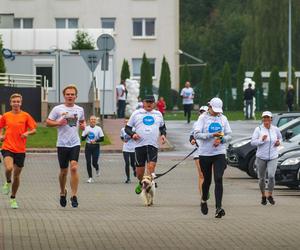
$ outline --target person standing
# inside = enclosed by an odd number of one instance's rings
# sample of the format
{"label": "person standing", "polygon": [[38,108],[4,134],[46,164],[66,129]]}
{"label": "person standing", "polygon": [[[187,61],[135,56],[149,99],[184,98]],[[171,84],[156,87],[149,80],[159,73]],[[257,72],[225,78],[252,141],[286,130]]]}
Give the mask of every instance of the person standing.
{"label": "person standing", "polygon": [[96,176],[100,176],[99,164],[98,163],[100,152],[100,144],[104,139],[104,134],[101,128],[102,127],[97,126],[96,124],[97,120],[96,116],[92,115],[89,120],[91,124],[87,126],[82,133],[82,137],[81,138],[84,142],[86,139],[85,152],[86,163],[87,167],[88,177],[87,183],[91,183],[94,182],[92,174],[92,168],[91,166],[92,164],[96,171]]}
{"label": "person standing", "polygon": [[59,179],[60,191],[60,206],[65,207],[67,203],[67,198],[66,200],[67,192],[66,186],[69,164],[71,176],[70,180],[71,192],[72,190],[70,201],[73,208],[78,207],[78,201],[77,196],[79,180],[78,167],[79,167],[78,162],[80,150],[80,140],[78,132],[78,128],[85,130],[85,120],[83,108],[75,104],[78,92],[76,85],[68,85],[63,89],[64,103],[54,107],[50,113],[46,122],[47,126],[52,127],[58,127],[57,150],[58,159],[60,167]]}
{"label": "person standing", "polygon": [[156,105],[158,110],[159,111],[161,112],[163,116],[164,116],[166,108],[166,104],[164,100],[164,97],[160,97]]}
{"label": "person standing", "polygon": [[[2,193],[8,195],[11,190],[10,203],[10,207],[16,210],[19,206],[16,200],[16,196],[20,183],[20,177],[22,170],[24,166],[25,158],[27,136],[35,134],[37,125],[33,118],[28,113],[21,110],[22,102],[22,96],[17,93],[10,95],[10,101],[11,111],[4,113],[0,120],[0,128],[1,130],[0,139],[3,143],[1,152],[3,156],[4,160],[5,173],[6,181],[2,188]],[[2,131],[5,128],[5,133],[3,136]]]}
{"label": "person standing", "polygon": [[[130,183],[130,165],[131,165],[135,178],[136,176],[135,157],[135,141],[125,132],[125,128],[124,126],[121,130],[120,135],[121,140],[124,142],[123,145],[123,155],[125,163],[125,169],[126,179],[125,183]],[[128,121],[129,120],[125,120],[125,127]],[[134,132],[135,130],[133,127],[132,131]]]}
{"label": "person standing", "polygon": [[[142,186],[141,182],[143,178],[145,171],[145,165],[147,175],[151,175],[154,174],[157,160],[158,148],[158,141],[159,136],[163,145],[166,141],[166,128],[162,114],[158,111],[154,109],[155,105],[155,101],[154,96],[149,95],[144,98],[143,105],[144,108],[134,111],[131,116],[125,128],[125,132],[136,142],[135,146],[136,166],[136,171],[137,177],[139,181],[135,189],[136,194],[140,194],[142,191]],[[135,131],[132,129],[135,128]]]}
{"label": "person standing", "polygon": [[208,105],[208,111],[199,117],[197,124],[194,131],[194,138],[199,141],[199,156],[200,166],[204,177],[204,181],[202,187],[201,211],[205,216],[208,212],[207,201],[209,197],[209,189],[211,184],[212,174],[212,169],[214,173],[215,189],[215,195],[216,207],[215,218],[220,218],[226,214],[222,207],[223,185],[223,176],[226,165],[226,160],[225,156],[226,152],[226,148],[225,143],[231,140],[231,134],[232,132],[227,118],[222,113],[223,101],[217,97],[211,99]]}
{"label": "person standing", "polygon": [[255,95],[255,91],[256,90],[252,89],[252,84],[248,84],[248,88],[244,90],[244,99],[246,107],[245,108],[245,115],[246,119],[252,119],[253,117],[253,98]]}
{"label": "person standing", "polygon": [[185,84],[185,88],[182,89],[180,95],[182,96],[183,100],[184,116],[187,117],[187,123],[190,123],[191,112],[193,108],[194,91],[192,87],[191,89],[191,85],[189,81],[188,80]]}
{"label": "person standing", "polygon": [[[280,144],[282,140],[282,136],[280,131],[277,126],[272,125],[272,113],[268,111],[264,111],[262,114],[262,124],[255,129],[251,141],[251,145],[257,146],[256,157],[256,163],[259,181],[259,185],[262,196],[261,203],[262,205],[266,205],[268,200],[270,204],[274,205],[275,203],[273,196],[273,192],[275,183],[275,175],[277,167],[278,157],[278,152],[277,148]],[[265,181],[267,171],[268,175],[268,193],[265,192],[266,180]]]}
{"label": "person standing", "polygon": [[118,118],[125,118],[126,99],[126,93],[125,80],[122,80],[120,84],[116,87],[117,103],[117,114]]}
{"label": "person standing", "polygon": [[294,90],[293,85],[289,85],[288,88],[286,96],[286,103],[288,107],[288,112],[292,112],[293,111],[294,97]]}

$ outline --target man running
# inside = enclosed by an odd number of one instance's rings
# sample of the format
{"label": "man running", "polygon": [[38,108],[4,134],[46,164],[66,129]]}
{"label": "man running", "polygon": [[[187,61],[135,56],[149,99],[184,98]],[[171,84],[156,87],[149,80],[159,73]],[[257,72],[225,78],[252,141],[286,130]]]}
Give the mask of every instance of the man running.
{"label": "man running", "polygon": [[[158,145],[159,136],[163,145],[166,141],[166,127],[162,115],[158,110],[154,110],[155,102],[154,96],[145,96],[143,103],[143,108],[134,111],[129,120],[125,128],[125,132],[133,138],[136,142],[135,148],[136,162],[136,171],[137,177],[139,181],[135,189],[136,194],[140,194],[142,191],[142,187],[141,182],[143,178],[145,171],[145,166],[147,161],[147,167],[146,171],[147,175],[152,175],[155,171],[156,163],[157,161]],[[135,128],[135,131],[132,129]]]}
{"label": "man running", "polygon": [[[18,204],[16,200],[16,194],[18,190],[20,183],[20,177],[22,170],[24,166],[26,147],[26,141],[28,136],[34,134],[37,126],[35,121],[28,113],[21,110],[22,102],[22,96],[16,93],[10,96],[10,103],[12,110],[4,114],[0,119],[0,127],[1,131],[0,136],[0,141],[3,141],[2,148],[2,153],[4,160],[5,171],[6,181],[3,186],[2,191],[4,194],[8,194],[11,190],[10,203],[11,208],[16,209],[18,208]],[[2,129],[5,128],[6,130],[4,135],[2,135]],[[13,183],[11,179],[13,175]]]}
{"label": "man running", "polygon": [[77,195],[79,179],[78,170],[78,162],[80,150],[80,140],[78,132],[78,127],[84,131],[85,126],[84,109],[74,103],[78,93],[76,85],[69,85],[64,88],[63,93],[65,101],[64,104],[55,106],[50,113],[46,122],[49,127],[58,127],[57,151],[60,168],[59,180],[60,188],[60,206],[65,207],[67,203],[67,198],[66,200],[67,193],[66,186],[69,163],[70,163],[70,168],[71,176],[70,180],[71,192],[72,190],[70,201],[73,208],[78,207],[78,202]]}

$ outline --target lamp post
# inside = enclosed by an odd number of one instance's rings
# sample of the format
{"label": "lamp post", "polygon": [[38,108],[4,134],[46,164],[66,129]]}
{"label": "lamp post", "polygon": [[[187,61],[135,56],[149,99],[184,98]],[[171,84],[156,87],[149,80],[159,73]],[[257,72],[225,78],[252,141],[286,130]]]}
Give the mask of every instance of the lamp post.
{"label": "lamp post", "polygon": [[199,63],[197,64],[188,64],[188,66],[206,66],[207,64],[201,59],[191,55],[179,49],[178,52],[180,55],[184,55],[196,61],[197,62]]}
{"label": "lamp post", "polygon": [[291,85],[292,83],[291,75],[292,73],[292,47],[291,34],[292,30],[291,23],[291,0],[289,0],[289,10],[288,27],[288,85]]}

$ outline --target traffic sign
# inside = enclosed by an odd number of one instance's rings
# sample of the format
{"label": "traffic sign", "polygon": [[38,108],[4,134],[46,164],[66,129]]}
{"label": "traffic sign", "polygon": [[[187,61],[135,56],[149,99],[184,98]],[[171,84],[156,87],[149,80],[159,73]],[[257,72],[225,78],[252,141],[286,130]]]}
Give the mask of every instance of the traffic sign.
{"label": "traffic sign", "polygon": [[95,50],[80,50],[80,55],[81,55],[88,66],[91,72],[94,72],[96,68],[99,63],[100,59],[102,58],[104,53],[103,51]]}
{"label": "traffic sign", "polygon": [[97,41],[97,45],[99,49],[99,50],[104,51],[109,51],[113,49],[114,49],[115,45],[115,43],[114,39],[111,35],[107,34],[102,34],[102,35],[98,37]]}

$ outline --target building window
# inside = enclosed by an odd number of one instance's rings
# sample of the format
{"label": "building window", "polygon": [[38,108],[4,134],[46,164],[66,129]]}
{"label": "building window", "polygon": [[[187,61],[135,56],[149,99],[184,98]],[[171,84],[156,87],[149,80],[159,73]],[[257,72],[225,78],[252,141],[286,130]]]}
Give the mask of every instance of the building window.
{"label": "building window", "polygon": [[[141,67],[142,63],[142,59],[140,58],[133,58],[132,61],[132,74],[133,78],[139,78],[140,76]],[[155,75],[155,59],[153,58],[148,58],[148,62],[149,61],[152,72],[152,76],[154,79]]]}
{"label": "building window", "polygon": [[42,75],[43,77],[45,76],[48,81],[48,88],[53,88],[53,67],[51,66],[37,66],[36,69],[36,75]]}
{"label": "building window", "polygon": [[155,19],[153,18],[134,18],[133,21],[133,36],[136,37],[154,37],[155,35]]}
{"label": "building window", "polygon": [[58,18],[54,19],[56,20],[56,28],[59,29],[64,29],[66,28],[70,29],[74,29],[78,28],[78,18]]}
{"label": "building window", "polygon": [[14,28],[19,29],[29,29],[33,28],[33,18],[15,18],[14,21]]}
{"label": "building window", "polygon": [[113,18],[101,18],[101,27],[104,29],[111,29],[115,30],[115,20],[117,19]]}

